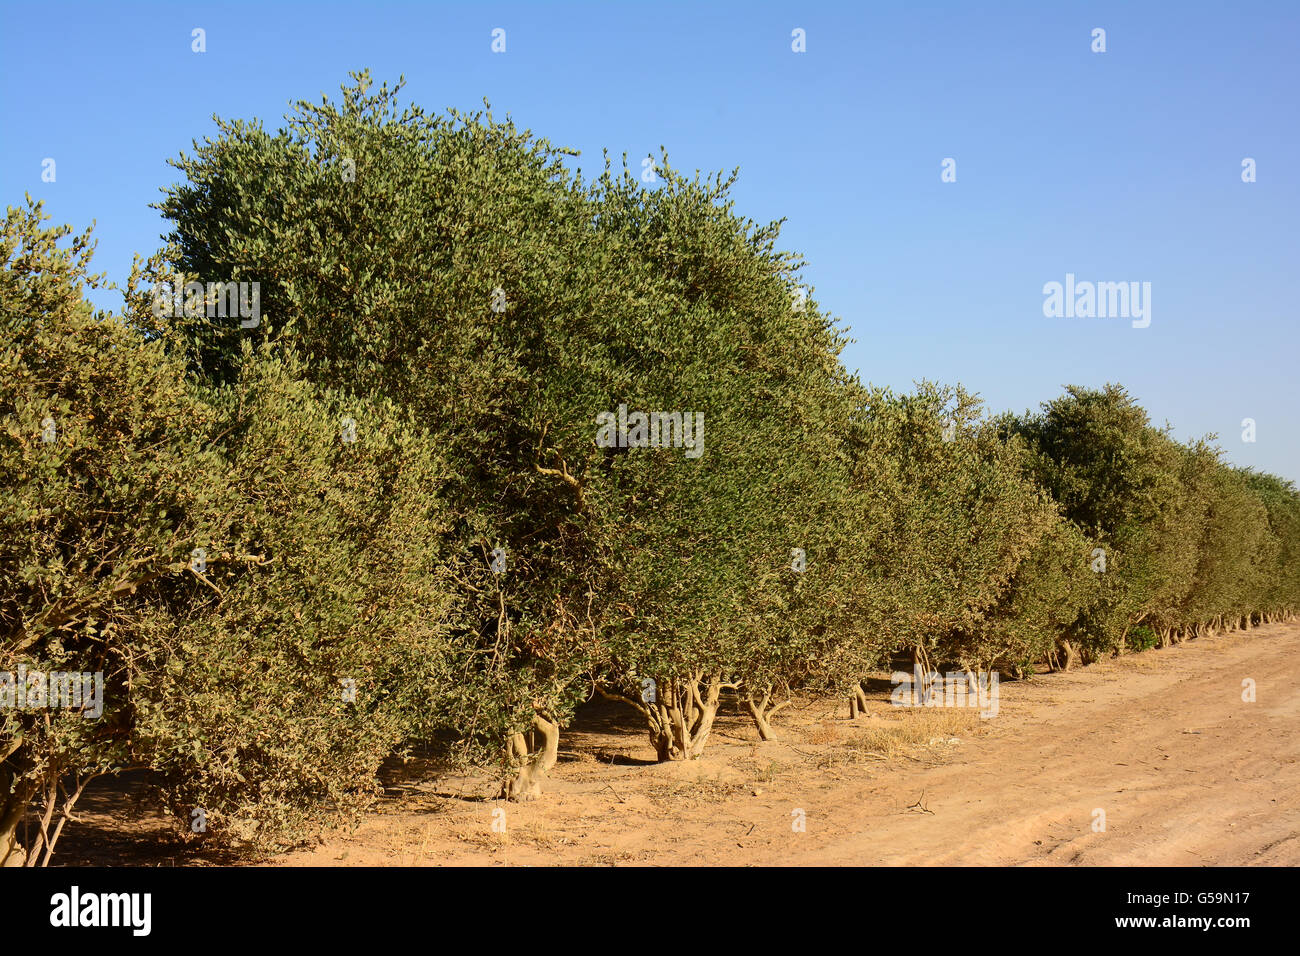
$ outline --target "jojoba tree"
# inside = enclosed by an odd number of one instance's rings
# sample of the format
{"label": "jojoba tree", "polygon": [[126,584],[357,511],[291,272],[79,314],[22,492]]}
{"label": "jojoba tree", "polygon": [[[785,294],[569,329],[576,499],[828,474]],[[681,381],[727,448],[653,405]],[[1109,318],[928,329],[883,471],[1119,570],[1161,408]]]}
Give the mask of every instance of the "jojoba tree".
{"label": "jojoba tree", "polygon": [[[318,390],[298,377],[292,359],[245,347],[237,381],[218,387],[191,379],[163,330],[149,340],[135,330],[148,297],[129,286],[132,320],[92,312],[79,296],[88,278],[88,235],[66,252],[56,245],[65,230],[42,230],[38,207],[8,213],[2,283],[5,330],[0,471],[4,476],[0,674],[44,675],[20,689],[0,685],[3,726],[3,849],[6,859],[46,864],[78,795],[95,775],[146,766],[172,808],[222,842],[274,846],[292,842],[374,793],[376,769],[402,742],[420,734],[458,687],[451,649],[452,592],[442,568],[450,515],[438,493],[447,475],[427,437],[388,406]],[[345,441],[340,416],[355,417],[355,441]]]}
{"label": "jojoba tree", "polygon": [[[429,116],[416,106],[398,109],[395,89],[372,90],[368,75],[357,75],[338,102],[300,103],[275,135],[255,123],[221,122],[217,136],[176,161],[185,179],[168,190],[160,209],[173,221],[168,264],[190,277],[260,281],[264,323],[253,335],[292,343],[308,381],[391,402],[430,430],[448,465],[446,494],[454,509],[452,574],[467,602],[455,627],[471,637],[461,676],[466,704],[444,716],[473,755],[505,752],[507,796],[534,796],[555,754],[559,728],[585,691],[582,677],[594,638],[593,591],[609,526],[600,519],[594,413],[627,389],[618,337],[624,322],[645,322],[645,305],[655,300],[647,268],[604,239],[589,195],[560,161],[565,153],[488,114]],[[242,361],[228,330],[215,330],[205,316],[192,320],[183,348],[208,381],[226,381]],[[530,749],[524,735],[542,740]]]}
{"label": "jojoba tree", "polygon": [[969,669],[990,663],[971,637],[982,620],[1006,592],[1018,570],[1056,522],[1055,506],[1020,468],[1019,452],[1002,440],[992,423],[981,420],[978,400],[964,391],[922,382],[910,396],[875,390],[854,424],[854,477],[859,518],[853,527],[856,547],[848,553],[857,573],[852,588],[872,651],[861,655],[864,662],[906,652],[926,672],[939,663],[959,664]]}
{"label": "jojoba tree", "polygon": [[1096,598],[1082,610],[1070,633],[1069,654],[1079,651],[1087,659],[1122,648],[1131,629],[1170,615],[1190,586],[1200,520],[1199,502],[1188,476],[1200,469],[1195,456],[1189,456],[1164,432],[1151,427],[1145,411],[1119,386],[1110,385],[1100,391],[1071,386],[1062,397],[1044,404],[1040,413],[1023,417],[1015,428],[1035,452],[1032,471],[1061,507],[1062,513],[1095,540],[1093,567],[1100,577]]}
{"label": "jojoba tree", "polygon": [[163,594],[169,582],[190,574],[190,555],[209,535],[207,514],[227,492],[220,458],[208,444],[214,415],[188,389],[183,367],[112,316],[94,312],[82,296],[102,279],[89,273],[93,245],[89,229],[63,248],[69,227],[44,228],[42,207],[29,201],[25,208],[8,208],[1,247],[0,310],[4,338],[0,345],[0,659],[0,861],[46,865],[74,804],[90,779],[132,764],[136,700],[131,694],[140,656],[167,640],[172,626]]}
{"label": "jojoba tree", "polygon": [[1292,618],[1300,611],[1300,493],[1292,482],[1273,475],[1244,470],[1243,474],[1247,486],[1265,508],[1270,540],[1261,579],[1257,604],[1263,622]]}
{"label": "jojoba tree", "polygon": [[1193,581],[1179,610],[1178,627],[1197,633],[1208,627],[1238,626],[1265,610],[1269,571],[1280,545],[1270,532],[1268,511],[1264,503],[1251,491],[1246,473],[1216,461],[1205,487],[1204,505],[1206,512],[1203,534],[1192,549],[1197,558]]}
{"label": "jojoba tree", "polygon": [[820,602],[835,566],[830,529],[843,481],[835,435],[846,408],[847,377],[837,359],[844,340],[833,324],[794,284],[799,262],[776,248],[780,223],[762,227],[735,215],[728,193],[736,178],[689,179],[669,166],[665,155],[656,170],[657,185],[646,189],[625,167],[620,178],[607,171],[595,188],[602,232],[649,266],[660,285],[652,326],[615,330],[617,344],[629,358],[631,407],[696,421],[698,448],[630,448],[611,456],[612,479],[603,497],[623,514],[610,556],[601,637],[603,690],[639,710],[660,759],[698,758],[706,745],[724,691],[739,691],[762,736],[769,735],[771,710],[782,706],[781,694],[802,678],[825,611]]}

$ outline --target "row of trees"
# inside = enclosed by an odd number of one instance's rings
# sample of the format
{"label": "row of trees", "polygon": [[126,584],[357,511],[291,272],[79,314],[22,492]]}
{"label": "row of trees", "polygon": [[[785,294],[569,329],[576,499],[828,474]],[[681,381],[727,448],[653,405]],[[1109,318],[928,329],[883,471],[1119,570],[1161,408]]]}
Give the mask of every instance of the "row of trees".
{"label": "row of trees", "polygon": [[[428,116],[361,74],[336,103],[300,104],[279,132],[236,121],[175,163],[182,175],[158,206],[174,226],[164,248],[132,271],[121,316],[91,311],[90,235],[43,227],[39,205],[10,210],[4,225],[0,397],[0,673],[102,672],[102,714],[49,706],[0,708],[0,858],[45,862],[83,784],[122,767],[149,767],[167,807],[187,823],[197,814],[223,839],[268,846],[294,839],[372,797],[382,761],[426,745],[467,764],[502,761],[505,797],[536,796],[575,708],[598,692],[636,709],[661,760],[699,757],[724,698],[744,706],[764,739],[794,692],[862,695],[861,679],[903,656],[925,665],[1020,672],[1178,640],[1212,629],[1293,615],[1300,607],[1300,495],[1288,481],[1227,466],[1208,443],[1178,444],[1117,387],[1072,389],[1034,414],[989,416],[968,392],[924,383],[905,396],[862,385],[840,365],[843,333],[797,285],[798,259],[775,249],[779,223],[762,227],[733,213],[728,178],[687,178],[661,161],[653,187],[609,167],[587,182],[562,151],[487,114]],[[258,282],[261,313],[255,326],[169,302],[189,281]],[[620,408],[678,416],[657,448],[624,441],[598,441],[599,422]]]}

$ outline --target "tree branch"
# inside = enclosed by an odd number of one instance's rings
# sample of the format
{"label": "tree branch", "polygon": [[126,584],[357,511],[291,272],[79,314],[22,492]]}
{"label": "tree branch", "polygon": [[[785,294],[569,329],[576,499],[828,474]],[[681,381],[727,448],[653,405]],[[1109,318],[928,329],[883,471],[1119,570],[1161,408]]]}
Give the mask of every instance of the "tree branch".
{"label": "tree branch", "polygon": [[648,719],[652,719],[652,715],[648,708],[642,704],[620,694],[612,693],[608,692],[598,684],[594,687],[599,695],[609,700],[622,702],[631,706]]}

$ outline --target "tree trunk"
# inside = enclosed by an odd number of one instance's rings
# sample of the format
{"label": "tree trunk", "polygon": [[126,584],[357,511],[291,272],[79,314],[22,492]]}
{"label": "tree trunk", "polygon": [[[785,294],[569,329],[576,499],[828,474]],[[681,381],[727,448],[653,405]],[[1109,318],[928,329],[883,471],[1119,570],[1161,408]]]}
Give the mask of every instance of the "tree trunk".
{"label": "tree trunk", "polygon": [[858,711],[862,715],[866,715],[868,708],[868,699],[860,683],[856,681],[852,687],[852,693],[856,703]]}
{"label": "tree trunk", "polygon": [[782,702],[774,707],[770,706],[771,699],[770,689],[765,692],[760,700],[756,700],[752,693],[746,695],[745,704],[761,740],[767,741],[774,739],[776,735],[771,725],[771,720],[779,710],[788,705],[789,701]]}
{"label": "tree trunk", "polygon": [[642,710],[647,718],[648,731],[659,761],[698,759],[703,753],[715,719],[723,684],[721,673],[709,674],[704,696],[700,692],[700,683],[706,679],[702,672],[697,672],[684,679],[670,679],[660,684],[658,699]]}
{"label": "tree trunk", "polygon": [[1061,646],[1065,653],[1065,662],[1062,670],[1067,671],[1071,670],[1072,666],[1079,660],[1079,652],[1074,642],[1067,640],[1061,640]]}
{"label": "tree trunk", "polygon": [[543,794],[542,785],[549,771],[557,763],[560,732],[559,721],[551,721],[539,713],[534,716],[532,730],[541,735],[542,745],[538,751],[530,752],[526,735],[522,733],[512,734],[509,743],[510,759],[516,774],[503,784],[502,797],[512,801],[521,802],[535,799]]}
{"label": "tree trunk", "polygon": [[913,646],[912,652],[913,662],[913,673],[919,672],[927,678],[931,670],[929,658],[925,651],[923,646],[918,644]]}
{"label": "tree trunk", "polygon": [[[0,782],[4,787],[4,795],[0,797],[0,866],[24,866],[27,861],[27,849],[17,842],[17,830],[26,816],[37,788],[31,780],[15,785],[12,771],[0,768]],[[15,792],[8,792],[12,786]]]}
{"label": "tree trunk", "polygon": [[27,856],[26,849],[17,841],[17,831],[27,811],[27,801],[18,795],[11,795],[0,808],[0,867],[21,866],[26,864]]}
{"label": "tree trunk", "polygon": [[697,716],[690,733],[690,742],[687,749],[690,759],[698,759],[703,753],[715,719],[719,703],[722,681],[721,674],[716,674],[710,680],[706,698],[702,700],[698,692],[698,682],[693,681],[690,688],[696,707]]}
{"label": "tree trunk", "polygon": [[[645,718],[648,735],[660,762],[698,758],[703,753],[717,713],[721,690],[725,687],[735,688],[737,684],[723,682],[721,671],[708,675],[705,692],[701,696],[701,683],[707,680],[704,672],[698,671],[686,678],[673,677],[655,681],[656,693],[654,700],[637,700],[608,690],[597,684],[596,691],[608,699],[620,701],[633,707]],[[766,715],[769,719],[776,709]]]}

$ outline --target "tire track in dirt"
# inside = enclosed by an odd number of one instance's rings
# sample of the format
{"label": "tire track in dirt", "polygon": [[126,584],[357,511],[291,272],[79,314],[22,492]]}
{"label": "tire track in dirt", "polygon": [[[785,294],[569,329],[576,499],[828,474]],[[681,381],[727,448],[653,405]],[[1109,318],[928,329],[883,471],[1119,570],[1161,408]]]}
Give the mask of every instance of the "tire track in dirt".
{"label": "tire track in dirt", "polygon": [[[1083,670],[1002,686],[1001,710],[986,735],[963,744],[961,755],[940,767],[892,770],[873,786],[838,788],[808,796],[816,812],[834,820],[833,838],[790,855],[790,863],[1176,865],[1300,864],[1300,764],[1297,760],[1300,720],[1300,627],[1271,625],[1096,664]],[[1255,679],[1257,702],[1242,702],[1242,679]],[[923,791],[929,813],[896,810],[916,801]],[[1105,832],[1092,830],[1097,808],[1105,812]]]}

